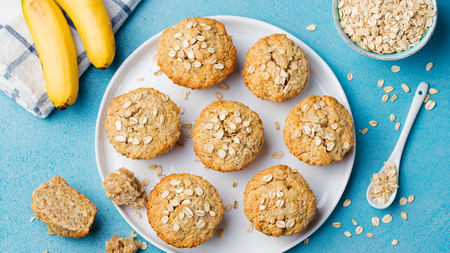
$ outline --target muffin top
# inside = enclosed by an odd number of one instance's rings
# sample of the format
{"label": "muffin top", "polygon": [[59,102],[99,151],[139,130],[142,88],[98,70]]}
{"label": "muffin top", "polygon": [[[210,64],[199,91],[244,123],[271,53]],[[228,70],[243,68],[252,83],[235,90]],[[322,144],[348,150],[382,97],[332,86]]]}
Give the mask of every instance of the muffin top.
{"label": "muffin top", "polygon": [[223,24],[213,19],[197,17],[187,18],[164,31],[158,43],[158,58],[157,62],[161,69],[175,84],[193,89],[204,89],[212,87],[222,81],[231,73],[236,65],[236,51],[231,38],[227,33]]}
{"label": "muffin top", "polygon": [[300,160],[311,165],[327,165],[342,160],[344,156],[351,148],[355,144],[354,127],[351,115],[348,112],[335,98],[328,96],[310,96],[295,106],[290,112],[286,119],[283,134],[284,140],[290,152]]}
{"label": "muffin top", "polygon": [[148,219],[150,224],[160,238],[167,243],[179,248],[187,248],[196,247],[210,238],[214,233],[215,229],[220,222],[223,216],[223,205],[220,196],[214,187],[209,183],[198,176],[185,173],[183,174],[171,174],[160,181],[151,192],[146,206]]}
{"label": "muffin top", "polygon": [[275,102],[282,102],[294,98],[306,87],[308,79],[310,75],[307,58],[301,48],[283,34],[273,34],[257,41],[247,53],[245,64],[242,74],[246,85],[254,95],[264,100]]}
{"label": "muffin top", "polygon": [[105,129],[110,142],[116,150],[116,151],[129,158],[136,159],[150,159],[163,154],[172,149],[179,137],[181,127],[179,114],[179,109],[176,104],[169,99],[169,96],[151,88],[139,88],[114,98],[111,102],[108,111],[105,123]]}
{"label": "muffin top", "polygon": [[209,168],[219,171],[224,172],[238,171],[248,166],[256,157],[259,153],[264,143],[264,131],[262,122],[259,117],[258,114],[240,102],[219,100],[212,103],[203,110],[194,127],[194,131],[193,140],[195,153],[201,160],[203,164]]}
{"label": "muffin top", "polygon": [[267,235],[276,237],[293,235],[305,229],[316,213],[316,198],[309,186],[299,173],[285,165],[277,165],[264,170],[259,173],[248,182],[244,195],[244,212],[250,222],[254,225],[257,230],[262,232]]}

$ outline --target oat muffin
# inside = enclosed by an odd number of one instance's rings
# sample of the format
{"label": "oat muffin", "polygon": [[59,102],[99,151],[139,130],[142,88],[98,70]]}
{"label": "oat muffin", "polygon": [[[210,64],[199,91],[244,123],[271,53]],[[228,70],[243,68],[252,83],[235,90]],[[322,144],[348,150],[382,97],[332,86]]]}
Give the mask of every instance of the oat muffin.
{"label": "oat muffin", "polygon": [[67,184],[65,180],[58,176],[51,178],[48,182],[42,183],[38,188],[33,191],[32,198],[33,202],[31,206],[33,212],[38,220],[42,221],[49,229],[58,235],[64,237],[80,238],[88,235],[92,226],[95,217],[97,212],[97,207],[85,196]]}
{"label": "oat muffin", "polygon": [[285,165],[277,165],[264,170],[259,173],[248,182],[244,195],[244,212],[250,222],[254,225],[257,230],[262,232],[267,235],[276,237],[293,235],[305,229],[316,214],[316,198],[309,186],[297,170],[293,170]]}
{"label": "oat muffin", "polygon": [[114,98],[111,102],[108,111],[105,123],[105,129],[109,140],[118,153],[129,158],[140,160],[141,159],[150,159],[163,154],[167,152],[173,148],[180,135],[181,123],[180,125],[179,109],[176,104],[169,99],[169,96],[151,88],[139,88]]}
{"label": "oat muffin", "polygon": [[264,142],[264,131],[262,122],[257,113],[256,113],[240,102],[219,100],[212,103],[203,110],[194,127],[193,140],[194,150],[196,154],[201,160],[204,165],[212,169],[223,172],[229,172],[242,170],[252,162],[260,152]]}
{"label": "oat muffin", "polygon": [[247,53],[244,68],[242,74],[246,85],[254,95],[264,100],[275,102],[282,102],[294,98],[306,87],[308,79],[310,75],[308,62],[306,57],[301,48],[283,34],[273,34],[257,41]]}
{"label": "oat muffin", "polygon": [[227,33],[223,24],[213,19],[197,17],[187,18],[164,31],[158,43],[158,58],[157,62],[161,69],[175,84],[193,89],[204,89],[212,87],[224,80],[233,71],[236,64],[236,51],[231,38]]}
{"label": "oat muffin", "polygon": [[222,219],[224,210],[220,196],[214,187],[209,183],[198,176],[184,173],[185,174],[172,174],[161,180],[151,192],[146,206],[147,210],[148,221],[159,237],[167,243],[179,248],[189,248],[196,247],[212,237],[217,226]]}
{"label": "oat muffin", "polygon": [[141,209],[145,205],[146,201],[146,194],[145,189],[140,181],[135,178],[134,173],[124,168],[120,168],[115,172],[108,174],[105,180],[102,184],[103,187],[106,191],[106,195],[117,205],[129,205],[133,209]]}
{"label": "oat muffin", "polygon": [[348,112],[335,98],[328,96],[310,96],[295,106],[290,112],[286,119],[283,134],[284,141],[290,152],[300,160],[311,165],[327,165],[342,160],[345,155],[355,143],[354,126],[351,115]]}
{"label": "oat muffin", "polygon": [[115,233],[112,238],[110,240],[106,241],[106,253],[136,253],[140,249],[142,245],[140,241],[134,240],[133,236],[126,238],[118,237]]}

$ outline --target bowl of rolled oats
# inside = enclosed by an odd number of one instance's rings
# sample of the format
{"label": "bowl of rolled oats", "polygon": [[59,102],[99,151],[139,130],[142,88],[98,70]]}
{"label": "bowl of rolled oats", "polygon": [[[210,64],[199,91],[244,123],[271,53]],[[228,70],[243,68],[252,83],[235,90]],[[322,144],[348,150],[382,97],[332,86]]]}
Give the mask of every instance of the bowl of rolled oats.
{"label": "bowl of rolled oats", "polygon": [[358,52],[368,57],[381,60],[398,60],[410,56],[420,50],[430,39],[436,26],[437,20],[437,5],[436,0],[333,0],[333,14],[335,24],[341,36],[346,42],[350,46]]}

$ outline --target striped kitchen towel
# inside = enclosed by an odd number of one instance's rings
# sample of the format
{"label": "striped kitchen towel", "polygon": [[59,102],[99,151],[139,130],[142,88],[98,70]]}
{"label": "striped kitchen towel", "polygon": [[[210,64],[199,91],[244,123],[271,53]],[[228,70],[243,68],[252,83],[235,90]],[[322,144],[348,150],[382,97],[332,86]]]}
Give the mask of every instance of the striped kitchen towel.
{"label": "striped kitchen towel", "polygon": [[[22,107],[37,117],[44,118],[52,111],[54,107],[52,103],[48,98],[41,66],[33,40],[23,15],[20,0],[0,0],[0,89]],[[103,0],[105,4],[112,22],[114,32],[116,32],[138,4],[142,0]],[[90,64],[83,46],[79,35],[70,19],[66,15],[75,43],[77,53],[79,72],[80,77]]]}

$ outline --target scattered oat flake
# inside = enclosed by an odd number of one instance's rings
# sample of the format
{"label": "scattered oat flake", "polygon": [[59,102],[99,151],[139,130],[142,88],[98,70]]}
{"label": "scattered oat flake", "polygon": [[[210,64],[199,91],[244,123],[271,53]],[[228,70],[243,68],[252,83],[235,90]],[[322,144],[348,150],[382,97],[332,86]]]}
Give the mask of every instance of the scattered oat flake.
{"label": "scattered oat flake", "polygon": [[391,101],[395,101],[397,99],[398,95],[396,94],[394,94],[391,99]]}
{"label": "scattered oat flake", "polygon": [[30,220],[30,222],[33,222],[36,217],[33,216]]}
{"label": "scattered oat flake", "polygon": [[155,77],[156,76],[158,76],[162,74],[164,72],[160,69],[154,72]]}
{"label": "scattered oat flake", "polygon": [[396,118],[395,114],[391,114],[390,116],[390,120],[392,123],[395,119]]}
{"label": "scattered oat flake", "polygon": [[232,207],[231,204],[227,204],[226,206],[225,204],[224,210],[227,211],[231,210]]}
{"label": "scattered oat flake", "polygon": [[218,87],[221,91],[226,91],[230,88],[229,87],[226,83],[220,83],[219,82]]}
{"label": "scattered oat flake", "polygon": [[181,96],[183,100],[187,100],[188,96],[186,92],[182,92],[181,95]]}
{"label": "scattered oat flake", "polygon": [[407,201],[406,197],[402,197],[400,200],[400,205],[404,205],[408,202]]}
{"label": "scattered oat flake", "polygon": [[234,189],[237,185],[237,183],[236,182],[232,182],[232,187],[234,187]]}
{"label": "scattered oat flake", "polygon": [[415,199],[415,197],[416,196],[412,195],[408,197],[408,203],[412,203]]}
{"label": "scattered oat flake", "polygon": [[347,77],[349,81],[352,81],[353,79],[353,74],[350,72],[349,72]]}
{"label": "scattered oat flake", "polygon": [[399,122],[397,122],[395,126],[395,130],[399,130],[401,123]]}
{"label": "scattered oat flake", "polygon": [[426,94],[425,98],[424,99],[423,103],[427,103],[430,97],[430,94]]}
{"label": "scattered oat flake", "polygon": [[176,141],[176,145],[179,147],[184,147],[184,144],[183,143],[178,141],[177,143]]}
{"label": "scattered oat flake", "polygon": [[143,78],[138,78],[137,81],[139,82],[141,82],[145,79]]}
{"label": "scattered oat flake", "polygon": [[344,201],[343,206],[345,207],[349,207],[347,206],[351,205],[351,201],[352,200],[348,199]]}
{"label": "scattered oat flake", "polygon": [[357,226],[358,224],[353,218],[352,221],[353,225]]}
{"label": "scattered oat flake", "polygon": [[275,129],[278,130],[280,129],[280,124],[276,121],[275,120],[274,125]]}
{"label": "scattered oat flake", "polygon": [[352,237],[352,234],[348,231],[346,231],[344,232],[345,236],[350,237]]}
{"label": "scattered oat flake", "polygon": [[132,214],[138,218],[141,218],[143,216],[138,212],[135,212]]}
{"label": "scattered oat flake", "polygon": [[341,223],[339,222],[334,222],[333,221],[332,226],[336,228],[340,228],[341,227]]}
{"label": "scattered oat flake", "polygon": [[399,243],[398,240],[393,240],[391,243],[391,245],[395,246],[396,245]]}
{"label": "scattered oat flake", "polygon": [[44,250],[44,253],[48,253],[50,252],[46,250],[45,252]]}
{"label": "scattered oat flake", "polygon": [[185,122],[180,125],[184,128],[191,128],[192,127],[192,123],[188,122]]}
{"label": "scattered oat flake", "polygon": [[249,233],[253,231],[253,224],[250,224],[246,226],[246,231]]}
{"label": "scattered oat flake", "polygon": [[363,135],[364,135],[368,132],[368,128],[364,128],[361,133]]}
{"label": "scattered oat flake", "polygon": [[434,64],[433,62],[429,62],[426,66],[426,71],[430,71]]}
{"label": "scattered oat flake", "polygon": [[141,244],[141,248],[139,249],[143,250],[147,249],[148,246],[146,242],[142,242]]}
{"label": "scattered oat flake", "polygon": [[184,108],[180,106],[179,108],[179,112],[182,116],[185,112],[185,109]]}
{"label": "scattered oat flake", "polygon": [[303,243],[306,244],[310,243],[309,242],[309,238],[305,238],[307,239],[304,239]]}
{"label": "scattered oat flake", "polygon": [[377,227],[379,226],[380,222],[379,218],[375,216],[375,217],[372,218],[372,224]]}
{"label": "scattered oat flake", "polygon": [[161,174],[157,176],[159,177],[158,178],[162,179],[166,177],[166,175]]}
{"label": "scattered oat flake", "polygon": [[386,102],[389,98],[389,94],[384,94],[382,98],[382,102]]}
{"label": "scattered oat flake", "polygon": [[392,72],[396,73],[400,71],[401,70],[400,66],[396,65],[393,65],[391,68]]}
{"label": "scattered oat flake", "polygon": [[362,226],[358,226],[356,229],[356,234],[360,235],[363,231],[363,227]]}
{"label": "scattered oat flake", "polygon": [[150,180],[146,178],[142,180],[142,184],[145,186],[149,186],[148,185],[150,181]]}
{"label": "scattered oat flake", "polygon": [[390,223],[391,222],[393,218],[392,215],[388,214],[386,215],[382,218],[383,223]]}
{"label": "scattered oat flake", "polygon": [[154,164],[151,165],[150,166],[149,164],[148,169],[153,170],[154,170],[158,167]]}
{"label": "scattered oat flake", "polygon": [[367,233],[367,237],[371,238],[371,237],[375,236],[371,233]]}
{"label": "scattered oat flake", "polygon": [[218,231],[218,236],[219,238],[223,238],[225,232],[224,229],[220,228]]}
{"label": "scattered oat flake", "polygon": [[312,24],[308,26],[305,28],[309,31],[313,31],[317,29],[315,28],[317,28],[315,24]]}
{"label": "scattered oat flake", "polygon": [[430,88],[429,91],[430,94],[437,94],[438,92],[438,90],[434,88]]}
{"label": "scattered oat flake", "polygon": [[369,125],[373,127],[377,126],[378,122],[377,124],[377,121],[371,120],[370,122],[369,120]]}
{"label": "scattered oat flake", "polygon": [[238,206],[238,201],[234,201],[233,207],[235,210]]}
{"label": "scattered oat flake", "polygon": [[407,212],[402,211],[401,213],[401,217],[405,220],[409,219],[408,218],[407,214],[405,213]]}
{"label": "scattered oat flake", "polygon": [[385,82],[383,79],[379,79],[378,82],[378,87],[381,87],[379,88],[383,87],[383,86]]}
{"label": "scattered oat flake", "polygon": [[223,99],[223,95],[221,93],[217,92],[216,91],[215,95],[218,100],[222,100]]}
{"label": "scattered oat flake", "polygon": [[278,151],[272,154],[273,159],[274,158],[277,158],[278,159],[283,157],[284,155],[285,154],[281,151]]}
{"label": "scattered oat flake", "polygon": [[410,91],[410,90],[409,86],[404,83],[402,85],[401,83],[402,90],[403,88],[405,92],[409,93]]}
{"label": "scattered oat flake", "polygon": [[186,131],[186,134],[185,132],[186,137],[191,138],[193,137],[193,130],[194,129],[190,128]]}
{"label": "scattered oat flake", "polygon": [[384,88],[384,92],[389,93],[393,91],[394,90],[393,86],[387,86]]}

